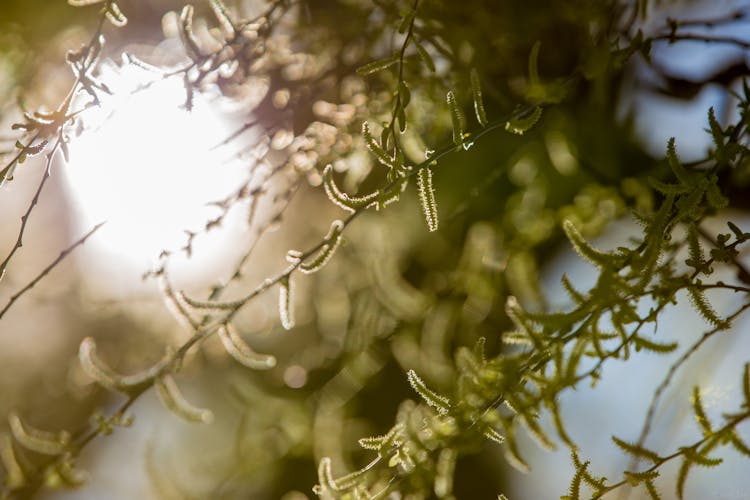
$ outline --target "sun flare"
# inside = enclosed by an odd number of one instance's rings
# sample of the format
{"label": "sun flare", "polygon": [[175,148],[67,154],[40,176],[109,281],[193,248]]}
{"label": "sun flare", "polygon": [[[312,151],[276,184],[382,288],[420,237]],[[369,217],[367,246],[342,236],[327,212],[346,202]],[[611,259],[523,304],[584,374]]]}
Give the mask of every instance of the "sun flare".
{"label": "sun flare", "polygon": [[[129,266],[144,267],[153,262],[163,250],[176,250],[185,245],[187,231],[200,232],[206,222],[219,214],[218,209],[210,203],[223,199],[246,178],[246,169],[236,162],[227,162],[225,153],[212,148],[230,134],[231,122],[218,113],[199,95],[195,96],[193,109],[185,110],[185,91],[179,79],[162,78],[133,65],[117,66],[111,63],[103,69],[112,94],[104,97],[100,106],[87,110],[82,119],[83,131],[70,142],[70,162],[65,169],[81,225],[88,227],[102,221],[108,221],[92,242],[96,250]],[[203,245],[223,247],[220,236]],[[153,82],[146,88],[141,88],[145,82]]]}

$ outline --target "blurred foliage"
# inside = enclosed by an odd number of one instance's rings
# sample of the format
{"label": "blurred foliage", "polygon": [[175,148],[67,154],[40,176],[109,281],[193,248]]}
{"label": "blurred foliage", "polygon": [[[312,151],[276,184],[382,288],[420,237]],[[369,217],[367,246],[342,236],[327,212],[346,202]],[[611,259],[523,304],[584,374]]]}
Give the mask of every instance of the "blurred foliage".
{"label": "blurred foliage", "polygon": [[[314,490],[321,498],[496,498],[505,488],[501,463],[530,468],[517,445],[519,432],[532,436],[543,447],[569,446],[575,470],[567,497],[600,496],[627,484],[659,499],[655,480],[663,463],[682,461],[675,491],[681,496],[691,467],[719,465],[709,454],[722,445],[750,454],[735,427],[750,418],[750,374],[745,366],[743,400],[717,423],[708,421],[697,387],[689,397],[703,437],[672,451],[646,448],[653,410],[638,441],[613,440],[635,463],[619,477],[599,478],[569,434],[559,408],[560,395],[582,384],[596,384],[604,365],[642,350],[660,354],[684,349],[663,384],[710,338],[725,331],[750,305],[721,316],[708,301],[706,290],[748,294],[750,277],[737,256],[750,235],[732,223],[727,233],[711,234],[704,229],[705,219],[746,202],[748,85],[735,94],[736,119],[718,119],[711,110],[705,123],[714,143],[704,159],[682,163],[674,140],[664,145],[667,158],[652,158],[633,133],[633,108],[616,113],[660,42],[701,41],[747,47],[740,39],[715,40],[689,30],[696,25],[723,26],[744,18],[746,11],[709,12],[703,21],[660,18],[665,2],[580,0],[445,1],[345,0],[238,2],[130,2],[70,0],[77,10],[58,2],[5,2],[0,9],[0,57],[25,93],[45,84],[31,78],[49,42],[71,25],[85,26],[89,35],[65,56],[74,78],[71,96],[17,119],[0,166],[4,183],[24,173],[24,159],[39,156],[50,169],[57,150],[66,155],[68,133],[110,90],[97,71],[103,57],[144,67],[164,78],[182,78],[186,109],[192,109],[195,93],[216,91],[248,104],[247,123],[225,142],[252,158],[246,183],[216,205],[223,214],[204,225],[209,235],[233,206],[247,206],[247,234],[263,239],[281,225],[287,264],[259,262],[254,254],[207,291],[175,290],[169,260],[182,252],[190,254],[193,234],[181,250],[166,249],[146,278],[159,282],[165,303],[189,336],[160,338],[159,327],[120,317],[109,324],[81,303],[75,336],[80,362],[66,387],[79,401],[65,418],[44,418],[34,406],[17,401],[1,443],[4,497],[27,498],[46,488],[86,487],[80,463],[88,444],[140,418],[131,406],[153,388],[166,407],[187,421],[231,423],[194,439],[189,432],[167,452],[174,474],[157,465],[160,445],[143,454],[154,486],[165,498],[297,498]],[[557,312],[539,282],[552,253],[570,246],[597,268],[598,280],[588,291],[562,278],[571,299]],[[701,341],[693,346],[664,343],[643,334],[684,290],[708,325]],[[589,242],[629,213],[641,223],[643,232],[623,247],[601,251]],[[148,54],[132,53],[134,44],[159,41],[158,29],[179,48],[176,67],[152,69]],[[253,306],[278,289],[280,322]],[[258,285],[246,275],[248,269],[271,269]],[[732,271],[733,280],[714,280],[714,267]],[[554,430],[538,423],[542,414],[552,416]],[[251,129],[257,133],[249,145],[238,138]],[[20,247],[11,245],[3,270]],[[652,411],[659,403],[661,388],[653,396]]]}

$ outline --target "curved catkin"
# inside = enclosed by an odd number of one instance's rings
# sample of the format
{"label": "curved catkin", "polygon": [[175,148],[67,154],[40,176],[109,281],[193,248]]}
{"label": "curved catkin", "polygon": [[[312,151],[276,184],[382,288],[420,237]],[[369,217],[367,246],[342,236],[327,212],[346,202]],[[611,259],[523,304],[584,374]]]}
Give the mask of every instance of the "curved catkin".
{"label": "curved catkin", "polygon": [[287,261],[288,262],[292,264],[299,264],[301,261],[303,257],[303,252],[296,250],[292,249],[287,252],[287,253],[285,257]]}
{"label": "curved catkin", "polygon": [[333,166],[329,164],[324,170],[323,175],[323,183],[325,191],[331,202],[350,213],[362,208],[368,208],[376,204],[380,194],[379,190],[363,196],[357,197],[352,197],[340,190],[333,179]]}
{"label": "curved catkin", "polygon": [[154,383],[159,398],[165,406],[168,409],[183,419],[189,422],[200,423],[212,423],[214,416],[211,410],[200,408],[193,405],[185,399],[174,379],[169,373],[156,379]]}
{"label": "curved catkin", "polygon": [[128,393],[149,382],[168,366],[173,361],[169,353],[168,353],[159,361],[147,369],[141,371],[131,375],[122,375],[114,371],[103,361],[97,355],[95,339],[88,337],[81,342],[79,349],[79,359],[81,366],[85,373],[106,389]]}
{"label": "curved catkin", "polygon": [[521,117],[516,116],[507,121],[505,127],[506,131],[518,135],[522,135],[533,127],[538,122],[542,115],[542,107],[536,107],[529,113]]}
{"label": "curved catkin", "polygon": [[116,2],[112,2],[107,5],[106,17],[114,26],[118,27],[122,27],[126,25],[128,21],[127,17],[124,15],[119,6]]}
{"label": "curved catkin", "polygon": [[333,478],[331,467],[331,459],[328,457],[323,457],[319,465],[318,471],[319,481],[321,486],[326,490],[330,492],[333,491],[338,491],[339,489],[336,483]]}
{"label": "curved catkin", "polygon": [[316,272],[323,268],[331,259],[342,240],[342,232],[344,225],[343,221],[335,219],[332,223],[328,233],[325,238],[326,242],[313,260],[303,263],[299,267],[300,271],[305,274],[311,274]]}
{"label": "curved catkin", "polygon": [[176,298],[183,302],[194,309],[209,310],[232,310],[237,308],[242,303],[239,301],[228,302],[206,301],[197,300],[187,296],[184,292],[180,291],[175,294]]}
{"label": "curved catkin", "polygon": [[193,6],[188,4],[184,6],[180,14],[180,31],[179,29],[180,38],[188,55],[194,60],[199,58],[203,55],[194,34],[193,29],[193,18],[194,10]]}
{"label": "curved catkin", "polygon": [[501,434],[494,428],[489,427],[484,430],[483,435],[489,440],[493,441],[498,444],[502,444],[505,440],[505,437]]}
{"label": "curved catkin", "polygon": [[66,431],[62,431],[58,433],[48,432],[33,428],[22,422],[19,416],[15,412],[11,412],[8,417],[8,421],[11,432],[16,441],[22,446],[27,449],[41,454],[50,455],[57,455],[62,453],[70,441],[70,434]]}
{"label": "curved catkin", "polygon": [[423,399],[427,404],[435,409],[439,414],[447,414],[450,409],[450,401],[445,397],[436,393],[427,387],[426,385],[413,369],[407,372],[407,379],[412,387]]}
{"label": "curved catkin", "polygon": [[233,327],[229,324],[225,324],[220,327],[218,331],[218,335],[227,353],[244,366],[254,369],[263,370],[273,368],[276,364],[276,359],[274,356],[257,353],[247,345]]}
{"label": "curved catkin", "polygon": [[236,32],[235,26],[230,16],[227,8],[221,0],[209,0],[209,4],[217,20],[220,24],[225,33],[229,36],[234,36]]}
{"label": "curved catkin", "polygon": [[434,484],[434,492],[438,498],[445,498],[452,497],[454,472],[456,463],[457,455],[456,450],[449,448],[444,448],[439,454],[436,466],[437,472]]}
{"label": "curved catkin", "polygon": [[4,480],[4,485],[12,489],[22,487],[26,481],[24,473],[16,457],[11,438],[8,434],[4,433],[0,435],[0,460],[6,472]]}
{"label": "curved catkin", "polygon": [[82,368],[86,374],[102,386],[110,390],[118,390],[118,381],[119,375],[115,372],[98,357],[96,350],[96,344],[94,338],[88,337],[83,339],[79,347],[78,357]]}
{"label": "curved catkin", "polygon": [[377,158],[379,162],[388,167],[395,168],[394,159],[387,154],[374,138],[370,130],[368,122],[364,121],[362,125],[362,135],[369,151]]}
{"label": "curved catkin", "polygon": [[284,328],[288,330],[292,329],[295,323],[293,313],[293,284],[289,276],[286,276],[279,281],[279,311],[281,323]]}
{"label": "curved catkin", "polygon": [[100,3],[102,3],[106,0],[68,0],[68,4],[74,7],[80,7],[92,5]]}
{"label": "curved catkin", "polygon": [[323,184],[326,193],[331,202],[348,212],[354,212],[356,208],[352,204],[348,196],[340,190],[333,180],[333,166],[329,164],[329,165],[325,167],[323,174]]}

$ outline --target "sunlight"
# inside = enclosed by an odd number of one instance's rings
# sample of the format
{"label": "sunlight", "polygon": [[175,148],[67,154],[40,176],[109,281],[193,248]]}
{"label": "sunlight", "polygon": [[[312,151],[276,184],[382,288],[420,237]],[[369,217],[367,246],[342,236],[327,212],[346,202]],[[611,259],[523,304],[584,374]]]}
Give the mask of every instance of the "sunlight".
{"label": "sunlight", "polygon": [[[157,259],[162,250],[179,250],[187,241],[186,230],[199,233],[206,223],[222,212],[210,202],[219,201],[237,188],[246,176],[246,169],[237,162],[226,162],[226,152],[215,151],[211,148],[229,135],[231,124],[210,107],[206,100],[196,93],[193,108],[189,113],[184,107],[186,93],[180,78],[163,79],[136,66],[104,65],[102,78],[112,90],[112,96],[104,96],[101,107],[89,109],[83,116],[83,132],[70,141],[70,162],[65,169],[82,230],[106,219],[106,224],[90,243],[110,261],[143,271]],[[200,246],[201,252],[215,256],[226,244],[226,235],[213,234],[206,238],[196,238],[195,245]],[[143,82],[157,80],[146,89],[135,91]]]}

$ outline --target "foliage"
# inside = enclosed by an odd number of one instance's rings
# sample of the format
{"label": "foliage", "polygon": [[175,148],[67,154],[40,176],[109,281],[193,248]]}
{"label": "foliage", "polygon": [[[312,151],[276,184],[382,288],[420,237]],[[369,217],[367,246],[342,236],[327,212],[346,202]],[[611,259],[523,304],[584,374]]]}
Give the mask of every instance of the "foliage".
{"label": "foliage", "polygon": [[[334,399],[353,399],[393,357],[414,395],[401,401],[391,423],[358,442],[364,452],[345,451],[347,458],[316,455],[318,479],[313,491],[321,498],[385,498],[397,491],[404,498],[454,498],[458,462],[488,446],[500,446],[508,463],[522,471],[533,467],[518,445],[523,432],[545,449],[568,446],[575,471],[565,498],[599,497],[625,486],[640,488],[653,499],[662,495],[656,481],[667,462],[680,462],[675,491],[681,499],[693,468],[719,466],[715,451],[726,446],[750,457],[738,427],[750,418],[750,364],[742,370],[743,401],[718,421],[708,418],[699,386],[688,396],[702,437],[670,451],[646,446],[661,397],[682,366],[711,339],[727,332],[749,307],[750,274],[739,258],[750,234],[731,221],[726,233],[714,234],[705,228],[707,219],[737,206],[748,193],[741,177],[749,162],[750,86],[744,81],[735,96],[736,120],[720,120],[712,107],[705,120],[713,145],[704,159],[683,163],[676,139],[667,141],[664,158],[650,158],[611,109],[636,64],[649,65],[655,44],[702,42],[747,47],[747,41],[703,35],[693,26],[721,26],[745,17],[745,9],[707,20],[668,19],[654,29],[655,2],[633,1],[520,2],[364,1],[268,1],[248,6],[213,0],[184,5],[164,15],[164,23],[181,43],[183,65],[165,70],[126,52],[123,63],[146,68],[157,79],[181,78],[185,90],[184,109],[193,109],[196,95],[218,89],[228,97],[241,98],[249,85],[266,85],[247,122],[221,145],[233,145],[246,131],[257,131],[251,150],[258,167],[231,197],[215,202],[222,215],[204,225],[208,234],[235,205],[248,204],[248,232],[261,238],[288,216],[293,196],[304,186],[325,197],[340,211],[309,247],[287,251],[285,267],[253,286],[242,280],[256,242],[250,246],[231,277],[201,296],[175,289],[169,273],[172,257],[183,251],[190,256],[193,232],[182,249],[166,249],[146,278],[158,281],[167,306],[191,335],[140,372],[124,374],[103,360],[94,337],[79,339],[79,363],[88,378],[125,399],[112,414],[97,413],[78,428],[57,433],[33,428],[17,413],[9,414],[9,434],[1,436],[4,497],[29,497],[46,487],[82,487],[86,479],[77,462],[89,443],[130,424],[132,404],[153,388],[166,408],[187,421],[211,423],[212,409],[195,406],[182,392],[181,372],[215,334],[228,355],[246,370],[270,370],[290,364],[283,353],[258,353],[243,336],[243,314],[265,294],[278,293],[279,324],[317,342],[325,313],[296,315],[300,302],[345,299],[351,306],[332,361],[320,361],[314,397],[318,418],[344,419]],[[15,243],[0,265],[1,274],[11,269],[59,152],[67,160],[72,131],[111,89],[97,74],[103,59],[118,54],[105,48],[105,38],[132,27],[126,2],[111,0],[68,0],[71,6],[98,10],[98,23],[87,43],[66,55],[75,83],[54,109],[25,110],[11,127],[13,149],[3,155],[0,177],[6,191],[31,157],[44,158],[44,174],[22,218]],[[612,436],[613,444],[633,461],[618,477],[600,477],[569,431],[559,403],[562,395],[584,384],[596,384],[608,364],[629,359],[641,350],[660,355],[681,352],[655,391],[638,440]],[[554,311],[541,287],[539,273],[552,249],[568,245],[597,270],[596,282],[583,290],[562,275],[570,305]],[[684,293],[708,325],[696,344],[664,340],[657,321]],[[638,236],[616,249],[600,249],[591,241],[628,212],[642,227]],[[63,251],[0,310],[0,317],[98,230],[98,225]],[[729,314],[712,306],[708,291],[741,294],[743,302]],[[265,217],[257,209],[282,175],[294,179]],[[302,411],[293,397],[282,403],[281,427]],[[732,282],[714,278],[721,268],[735,273]],[[421,212],[425,226],[410,228],[414,212]],[[252,477],[238,458],[238,479]],[[542,424],[542,415],[551,417],[553,430]]]}

